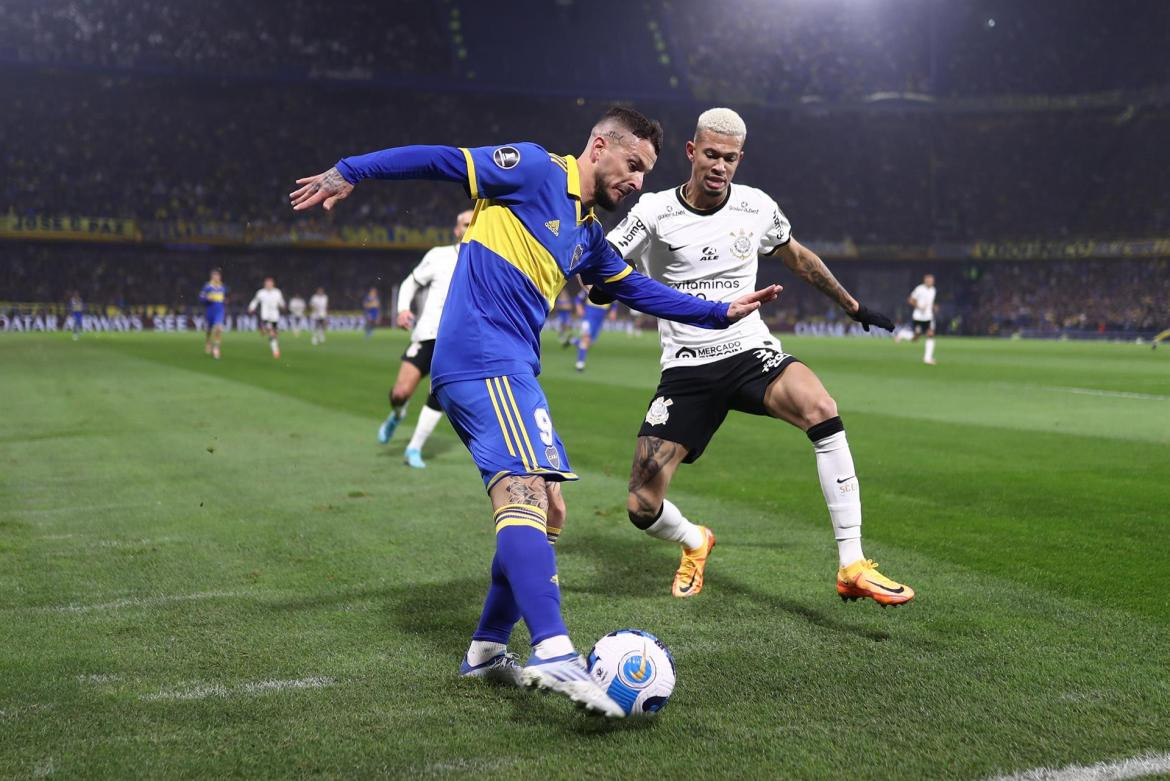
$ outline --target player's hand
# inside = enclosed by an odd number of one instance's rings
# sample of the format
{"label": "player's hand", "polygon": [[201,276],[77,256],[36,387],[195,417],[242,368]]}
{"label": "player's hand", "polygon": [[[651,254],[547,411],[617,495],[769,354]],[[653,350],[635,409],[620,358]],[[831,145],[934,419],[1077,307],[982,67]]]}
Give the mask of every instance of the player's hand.
{"label": "player's hand", "polygon": [[312,177],[303,178],[296,180],[296,184],[303,185],[299,189],[289,194],[291,204],[294,210],[300,211],[308,209],[322,202],[324,210],[331,210],[336,203],[348,196],[355,187],[343,178],[337,168],[333,167],[327,171]]}
{"label": "player's hand", "polygon": [[874,325],[887,331],[893,331],[894,327],[894,323],[886,315],[869,309],[858,301],[858,309],[854,312],[849,313],[850,317],[854,320],[862,324],[863,328],[866,332],[870,332],[870,326]]}
{"label": "player's hand", "polygon": [[733,323],[742,319],[751,313],[759,309],[762,304],[775,300],[783,289],[781,285],[774,284],[741,297],[731,302],[727,314],[728,320]]}
{"label": "player's hand", "polygon": [[397,324],[401,329],[410,330],[415,325],[415,318],[410,310],[403,310],[397,314]]}

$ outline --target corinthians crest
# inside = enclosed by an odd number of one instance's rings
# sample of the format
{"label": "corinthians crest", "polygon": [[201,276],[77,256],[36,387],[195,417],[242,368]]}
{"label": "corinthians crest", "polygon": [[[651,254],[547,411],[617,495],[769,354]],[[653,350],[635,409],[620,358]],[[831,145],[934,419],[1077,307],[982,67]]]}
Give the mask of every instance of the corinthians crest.
{"label": "corinthians crest", "polygon": [[747,260],[751,255],[755,245],[752,239],[753,232],[745,233],[742,228],[736,233],[729,234],[733,237],[732,252],[734,256],[741,260]]}
{"label": "corinthians crest", "polygon": [[656,397],[652,403],[646,415],[645,420],[649,425],[658,425],[666,423],[669,418],[669,408],[674,402],[670,399],[666,399],[662,397]]}

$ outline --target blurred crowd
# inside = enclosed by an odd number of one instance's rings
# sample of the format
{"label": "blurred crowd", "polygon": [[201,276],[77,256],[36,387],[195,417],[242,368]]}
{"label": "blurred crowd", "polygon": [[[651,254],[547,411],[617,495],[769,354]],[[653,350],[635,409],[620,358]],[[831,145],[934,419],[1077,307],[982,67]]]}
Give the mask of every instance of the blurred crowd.
{"label": "blurred crowd", "polygon": [[[559,153],[578,153],[606,102],[557,97],[441,93],[311,85],[225,83],[77,73],[29,74],[0,82],[0,96],[13,120],[0,124],[0,213],[74,215],[265,226],[393,225],[417,228],[446,225],[467,199],[461,188],[444,183],[368,184],[332,213],[293,214],[286,203],[295,178],[323,171],[342,156],[408,143],[445,143],[468,146],[532,139]],[[1170,108],[1130,112],[1124,117],[1094,112],[941,115],[917,111],[820,115],[752,107],[742,109],[748,125],[747,155],[736,180],[768,190],[788,214],[799,237],[922,246],[936,241],[1079,236],[1160,235],[1170,228]],[[665,148],[645,186],[658,190],[681,184],[690,172],[683,148],[705,103],[643,101],[636,105],[664,122]]]}
{"label": "blurred crowd", "polygon": [[[230,75],[311,75],[322,78],[395,79],[403,76],[546,89],[611,85],[634,96],[688,89],[700,100],[768,102],[862,97],[876,93],[907,92],[945,96],[1084,93],[1168,83],[1163,47],[1170,24],[1170,4],[1148,0],[1063,0],[1059,3],[1005,3],[1000,0],[906,0],[860,3],[850,0],[726,0],[715,5],[694,0],[523,0],[504,7],[461,0],[350,0],[340,5],[300,0],[241,3],[225,0],[141,3],[134,0],[8,0],[0,30],[0,50],[5,58],[24,62]],[[574,39],[574,67],[564,67],[566,35]],[[524,57],[498,55],[520,50]]]}

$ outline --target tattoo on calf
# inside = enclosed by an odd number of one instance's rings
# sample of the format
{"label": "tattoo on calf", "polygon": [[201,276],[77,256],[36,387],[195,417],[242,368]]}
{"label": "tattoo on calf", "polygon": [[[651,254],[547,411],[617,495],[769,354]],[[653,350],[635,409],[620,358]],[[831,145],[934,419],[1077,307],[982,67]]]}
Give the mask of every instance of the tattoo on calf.
{"label": "tattoo on calf", "polygon": [[655,437],[638,437],[628,490],[636,506],[629,506],[630,519],[640,528],[646,528],[656,520],[661,506],[661,499],[657,494],[657,490],[648,487],[675,456],[680,448],[677,444]]}

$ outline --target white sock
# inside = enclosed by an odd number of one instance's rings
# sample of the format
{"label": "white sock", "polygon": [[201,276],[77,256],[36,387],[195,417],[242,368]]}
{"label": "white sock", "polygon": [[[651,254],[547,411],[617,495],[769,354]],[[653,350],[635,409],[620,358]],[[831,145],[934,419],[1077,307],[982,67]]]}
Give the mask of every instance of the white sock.
{"label": "white sock", "polygon": [[860,491],[852,458],[844,431],[839,431],[813,443],[820,482],[829,512],[838,546],[840,566],[846,566],[863,557],[861,546],[861,525],[862,521]]}
{"label": "white sock", "polygon": [[270,348],[274,355],[275,355],[278,350],[278,344],[277,340],[273,338],[269,340],[270,342]]}
{"label": "white sock", "polygon": [[427,440],[442,417],[443,413],[425,405],[420,411],[418,421],[407,449],[421,450]]}
{"label": "white sock", "polygon": [[573,653],[575,649],[567,635],[559,635],[548,638],[533,646],[533,650],[536,656],[546,659]]}
{"label": "white sock", "polygon": [[468,664],[474,667],[481,664],[502,653],[506,652],[507,648],[504,644],[488,641],[472,640],[469,648],[467,652],[467,658]]}
{"label": "white sock", "polygon": [[704,544],[704,535],[698,526],[687,520],[673,503],[664,499],[662,510],[658,519],[644,531],[655,538],[679,543],[688,550],[692,550]]}
{"label": "white sock", "polygon": [[925,342],[924,360],[927,361],[933,360],[935,344],[934,338],[927,338]]}

